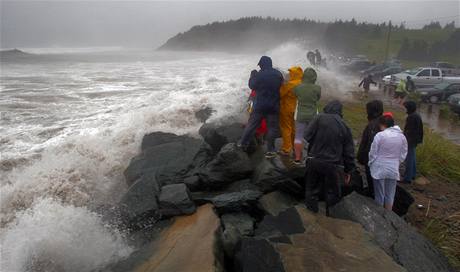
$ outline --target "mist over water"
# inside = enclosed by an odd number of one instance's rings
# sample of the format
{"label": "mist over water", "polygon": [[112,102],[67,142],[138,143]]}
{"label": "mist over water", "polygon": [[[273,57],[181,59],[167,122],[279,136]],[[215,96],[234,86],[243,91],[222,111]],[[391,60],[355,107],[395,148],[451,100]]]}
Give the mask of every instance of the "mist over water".
{"label": "mist over water", "polygon": [[[122,173],[131,159],[138,151],[143,135],[153,131],[163,131],[196,136],[200,124],[193,113],[207,105],[216,110],[210,121],[218,122],[233,118],[245,120],[243,105],[249,93],[247,86],[249,72],[256,67],[260,55],[232,55],[216,53],[138,52],[113,51],[91,52],[86,49],[78,54],[60,51],[58,59],[53,55],[42,55],[38,60],[2,63],[0,104],[1,118],[0,134],[1,220],[0,240],[2,244],[2,270],[9,271],[41,270],[46,271],[94,271],[127,256],[134,249],[128,245],[125,233],[105,223],[95,211],[100,207],[114,205],[127,189]],[[266,53],[273,57],[274,65],[284,70],[293,65],[306,67],[305,50],[295,44],[289,43]],[[342,83],[330,72],[320,69],[318,79],[326,93]],[[35,53],[54,53],[49,48]]]}

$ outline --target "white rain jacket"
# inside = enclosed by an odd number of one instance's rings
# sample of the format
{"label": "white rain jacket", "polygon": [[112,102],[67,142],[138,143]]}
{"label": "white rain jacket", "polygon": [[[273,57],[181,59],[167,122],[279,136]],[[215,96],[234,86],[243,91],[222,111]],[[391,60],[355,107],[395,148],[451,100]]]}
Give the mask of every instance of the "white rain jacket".
{"label": "white rain jacket", "polygon": [[399,171],[399,164],[404,161],[406,157],[408,148],[406,138],[401,130],[398,126],[394,126],[377,133],[372,143],[369,155],[369,164],[371,175],[374,179],[390,179],[399,180],[400,176]]}

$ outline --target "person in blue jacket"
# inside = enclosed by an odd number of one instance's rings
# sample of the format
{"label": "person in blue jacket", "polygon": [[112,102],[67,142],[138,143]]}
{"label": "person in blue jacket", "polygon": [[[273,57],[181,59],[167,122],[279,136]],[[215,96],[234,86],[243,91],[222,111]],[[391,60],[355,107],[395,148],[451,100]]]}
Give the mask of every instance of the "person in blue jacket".
{"label": "person in blue jacket", "polygon": [[271,57],[266,56],[262,56],[258,64],[260,71],[250,77],[248,85],[251,90],[255,90],[256,94],[253,105],[253,110],[251,114],[247,125],[244,131],[239,145],[244,149],[248,147],[251,140],[254,136],[257,129],[260,125],[262,119],[266,118],[267,127],[268,131],[266,136],[267,144],[267,149],[266,158],[272,158],[276,156],[275,147],[275,140],[279,132],[280,88],[283,82],[283,77],[280,71],[273,68]]}

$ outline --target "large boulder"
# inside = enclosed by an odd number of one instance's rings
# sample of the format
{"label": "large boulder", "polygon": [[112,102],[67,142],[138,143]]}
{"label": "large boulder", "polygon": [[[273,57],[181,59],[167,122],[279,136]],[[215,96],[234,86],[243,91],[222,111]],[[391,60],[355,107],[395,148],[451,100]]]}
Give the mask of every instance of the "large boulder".
{"label": "large boulder", "polygon": [[123,219],[129,223],[137,223],[150,218],[158,218],[158,204],[157,199],[159,195],[160,189],[159,183],[154,176],[147,176],[147,175],[138,179],[128,190],[124,195],[118,205]]}
{"label": "large boulder", "polygon": [[208,147],[201,140],[186,136],[179,136],[169,133],[155,132],[144,136],[142,143],[142,153],[132,159],[128,167],[124,172],[127,183],[131,184],[139,178],[145,175],[155,175],[160,184],[171,184],[181,182],[183,178],[192,175],[191,171],[195,168],[203,166],[208,162]]}
{"label": "large boulder", "polygon": [[258,202],[259,208],[267,214],[274,216],[278,215],[281,212],[297,204],[299,202],[289,195],[280,191],[275,191],[264,195],[260,198]]}
{"label": "large boulder", "polygon": [[220,232],[220,222],[211,205],[207,204],[198,208],[196,213],[186,216],[176,217],[172,225],[161,232],[158,238],[150,244],[142,255],[144,255],[134,264],[125,265],[126,271],[151,272],[190,271],[210,272],[223,271],[223,255],[217,249],[219,245],[216,233]]}
{"label": "large boulder", "polygon": [[199,174],[202,184],[205,189],[219,189],[233,182],[249,177],[253,171],[253,166],[247,154],[237,147],[236,143],[229,143],[224,146],[213,160],[203,168],[200,170]]}
{"label": "large boulder", "polygon": [[231,213],[223,214],[221,218],[221,221],[223,225],[224,229],[231,228],[236,228],[239,232],[241,235],[245,235],[248,236],[253,234],[254,229],[255,219],[250,216],[249,214],[240,212],[236,212],[238,213]]}
{"label": "large boulder", "polygon": [[246,211],[251,212],[256,206],[258,198],[262,195],[260,191],[252,190],[244,190],[240,192],[234,192],[221,194],[216,196],[211,199],[211,201],[219,213],[237,212]]}
{"label": "large boulder", "polygon": [[356,193],[352,193],[330,209],[331,216],[338,218],[350,220],[360,223],[371,235],[378,245],[390,255],[395,261],[403,266],[408,271],[417,271],[421,272],[436,271],[455,271],[448,262],[447,258],[429,241],[408,224],[396,214],[377,205],[373,200],[360,195]]}
{"label": "large boulder", "polygon": [[199,129],[199,133],[203,138],[212,148],[215,153],[219,152],[222,147],[228,143],[236,143],[241,136],[244,130],[244,126],[240,123],[234,123],[227,125],[218,125],[211,123],[206,123]]}
{"label": "large boulder", "polygon": [[162,216],[167,217],[185,214],[190,214],[196,211],[195,203],[191,200],[190,193],[185,184],[173,184],[171,185],[167,185],[162,187],[160,196],[159,197],[160,210]]}
{"label": "large boulder", "polygon": [[275,216],[268,215],[259,226],[270,231],[262,231],[258,229],[255,237],[244,237],[239,245],[235,258],[235,266],[238,271],[278,271],[282,272],[309,271],[405,271],[402,267],[395,263],[385,252],[372,242],[370,235],[358,224],[353,222],[330,218],[320,215],[311,214],[304,206],[295,206],[284,211]]}
{"label": "large boulder", "polygon": [[273,191],[278,190],[282,191],[294,196],[303,197],[305,192],[298,182],[289,175],[290,172],[282,169],[276,166],[270,162],[266,160],[262,160],[258,165],[255,170],[252,179],[252,183],[257,186],[265,193]]}

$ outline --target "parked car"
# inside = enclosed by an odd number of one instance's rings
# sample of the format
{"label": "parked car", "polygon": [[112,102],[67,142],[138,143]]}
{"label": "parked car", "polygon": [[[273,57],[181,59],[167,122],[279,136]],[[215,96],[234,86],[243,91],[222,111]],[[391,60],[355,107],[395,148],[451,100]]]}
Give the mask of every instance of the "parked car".
{"label": "parked car", "polygon": [[392,75],[388,75],[383,78],[384,85],[390,85],[399,82],[399,80],[406,80],[407,76],[411,76],[417,88],[431,87],[440,83],[446,82],[449,83],[460,83],[460,77],[454,76],[445,76],[445,75],[440,68],[426,67],[420,67],[422,68],[417,68]]}
{"label": "parked car", "polygon": [[374,79],[379,80],[380,80],[384,77],[388,75],[391,75],[399,73],[402,71],[402,67],[400,66],[391,66],[379,71],[377,71],[373,73],[373,75]]}
{"label": "parked car", "polygon": [[447,75],[460,75],[460,69],[454,65],[450,63],[446,62],[435,62],[430,65],[431,67],[440,68],[446,76]]}
{"label": "parked car", "polygon": [[422,101],[427,102],[436,103],[442,101],[446,101],[452,95],[460,93],[460,83],[450,83],[444,82],[446,83],[442,83],[438,84],[431,88],[421,88],[416,90],[416,91],[421,97]]}
{"label": "parked car", "polygon": [[456,95],[451,95],[449,98],[448,103],[452,111],[460,115],[460,94],[454,94]]}

